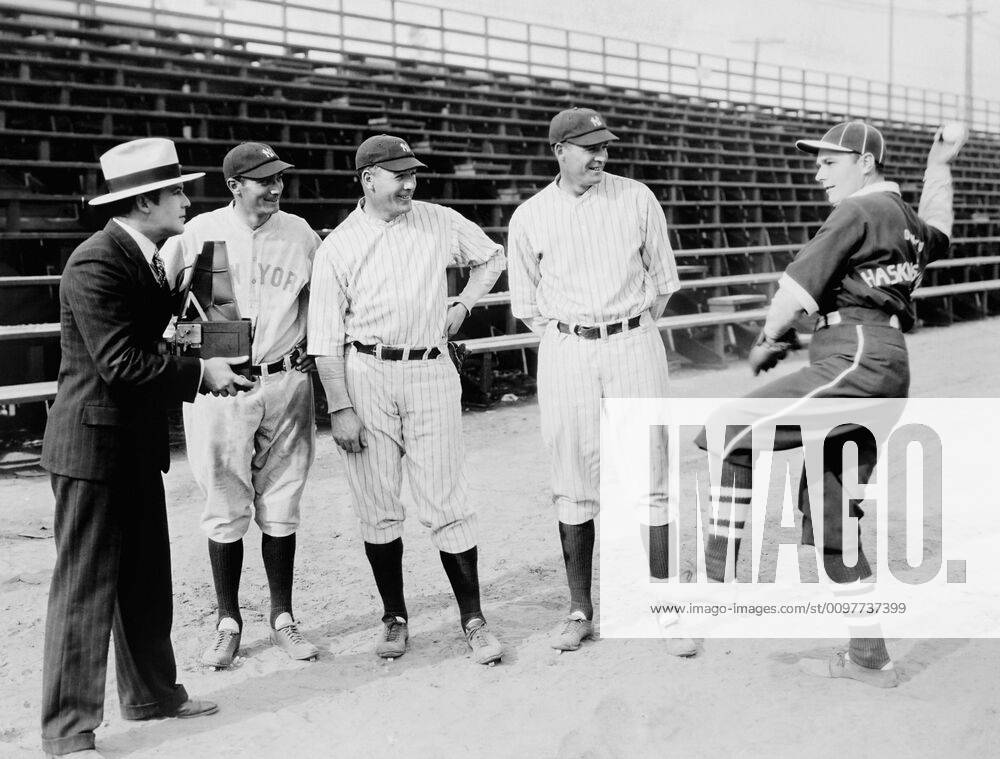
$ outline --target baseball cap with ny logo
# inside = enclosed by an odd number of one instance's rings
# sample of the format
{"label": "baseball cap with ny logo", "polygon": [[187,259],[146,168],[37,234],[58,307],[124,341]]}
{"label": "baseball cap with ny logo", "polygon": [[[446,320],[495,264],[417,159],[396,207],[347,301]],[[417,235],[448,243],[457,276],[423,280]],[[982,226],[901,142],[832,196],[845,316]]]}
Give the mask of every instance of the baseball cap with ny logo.
{"label": "baseball cap with ny logo", "polygon": [[226,154],[223,163],[223,173],[225,178],[242,177],[253,179],[261,179],[273,176],[289,168],[293,169],[294,165],[280,160],[274,150],[266,144],[254,142],[245,142],[235,147]]}

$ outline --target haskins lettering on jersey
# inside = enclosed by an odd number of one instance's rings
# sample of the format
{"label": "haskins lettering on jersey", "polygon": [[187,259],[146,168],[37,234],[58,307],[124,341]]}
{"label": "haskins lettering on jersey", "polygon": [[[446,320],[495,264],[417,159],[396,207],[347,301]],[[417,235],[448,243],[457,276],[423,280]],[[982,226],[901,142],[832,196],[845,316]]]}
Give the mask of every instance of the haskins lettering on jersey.
{"label": "haskins lettering on jersey", "polygon": [[909,262],[872,267],[865,269],[859,269],[858,273],[868,286],[874,288],[890,285],[895,285],[903,282],[912,283],[917,279],[920,273],[920,267]]}

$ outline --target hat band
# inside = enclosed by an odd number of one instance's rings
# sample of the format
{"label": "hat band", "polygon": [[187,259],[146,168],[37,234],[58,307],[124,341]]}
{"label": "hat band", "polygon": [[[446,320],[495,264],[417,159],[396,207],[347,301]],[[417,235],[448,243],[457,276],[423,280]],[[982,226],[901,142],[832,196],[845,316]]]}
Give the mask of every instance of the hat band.
{"label": "hat band", "polygon": [[178,163],[168,165],[160,166],[107,179],[106,181],[109,193],[113,193],[162,181],[181,178],[181,168]]}

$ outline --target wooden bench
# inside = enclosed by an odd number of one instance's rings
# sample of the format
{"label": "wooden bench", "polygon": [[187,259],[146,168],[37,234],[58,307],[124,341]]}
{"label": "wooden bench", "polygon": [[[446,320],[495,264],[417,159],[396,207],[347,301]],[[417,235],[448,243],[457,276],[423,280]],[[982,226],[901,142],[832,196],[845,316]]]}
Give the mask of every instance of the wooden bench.
{"label": "wooden bench", "polygon": [[[705,347],[684,333],[688,330],[699,328],[713,328],[723,331],[728,325],[762,321],[766,317],[767,308],[751,310],[730,312],[675,315],[661,317],[657,322],[657,326],[670,349],[684,356],[699,366],[720,366],[724,360],[723,356]],[[540,338],[531,331],[462,341],[471,354],[489,354],[507,351],[537,348]],[[484,366],[484,374],[490,367]]]}
{"label": "wooden bench", "polygon": [[60,325],[57,323],[42,323],[38,324],[6,325],[0,325],[0,342],[25,339],[36,339],[58,337],[60,332]]}
{"label": "wooden bench", "polygon": [[0,386],[0,405],[16,405],[25,403],[42,401],[49,402],[55,397],[57,388],[57,381],[47,381],[4,386]]}

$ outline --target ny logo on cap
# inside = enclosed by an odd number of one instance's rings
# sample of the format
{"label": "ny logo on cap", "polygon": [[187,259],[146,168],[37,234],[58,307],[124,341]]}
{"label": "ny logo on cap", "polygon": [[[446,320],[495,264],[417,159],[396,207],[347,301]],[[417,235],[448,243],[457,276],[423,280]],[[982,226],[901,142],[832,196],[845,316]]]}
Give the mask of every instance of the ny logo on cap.
{"label": "ny logo on cap", "polygon": [[598,127],[602,126],[602,124],[601,119],[597,116],[592,116],[590,119],[591,123],[596,127]]}
{"label": "ny logo on cap", "polygon": [[406,142],[400,140],[399,144],[400,148],[405,152],[412,152]]}
{"label": "ny logo on cap", "polygon": [[265,146],[261,150],[262,155],[269,159],[276,159],[277,157],[276,153],[270,148]]}

